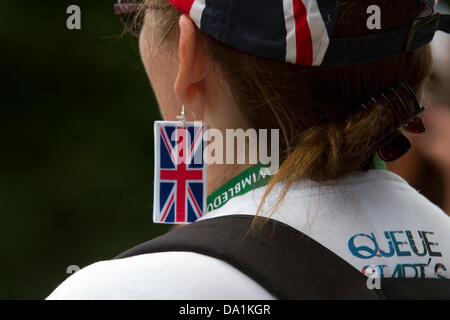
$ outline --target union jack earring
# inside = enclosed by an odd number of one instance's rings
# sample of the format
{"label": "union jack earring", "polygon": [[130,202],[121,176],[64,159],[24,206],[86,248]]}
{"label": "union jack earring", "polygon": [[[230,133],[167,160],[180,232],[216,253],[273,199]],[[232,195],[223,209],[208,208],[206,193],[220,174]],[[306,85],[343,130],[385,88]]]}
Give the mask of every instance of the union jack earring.
{"label": "union jack earring", "polygon": [[201,122],[186,122],[185,108],[183,105],[181,114],[176,118],[180,121],[156,121],[154,125],[154,135],[155,157],[153,219],[154,223],[175,224],[187,224],[195,221],[206,213],[206,168],[203,155],[205,145],[204,136],[207,126]]}

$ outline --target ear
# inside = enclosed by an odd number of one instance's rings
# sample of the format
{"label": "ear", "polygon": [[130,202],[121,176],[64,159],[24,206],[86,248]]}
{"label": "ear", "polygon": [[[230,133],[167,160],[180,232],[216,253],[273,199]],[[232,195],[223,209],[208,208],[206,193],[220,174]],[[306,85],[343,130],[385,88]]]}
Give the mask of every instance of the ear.
{"label": "ear", "polygon": [[196,96],[201,93],[203,81],[206,77],[208,70],[207,66],[208,66],[207,56],[204,51],[198,32],[193,22],[186,16],[184,15],[180,17],[179,24],[180,33],[179,48],[179,68],[175,84],[175,93],[180,103],[184,105],[190,104]]}

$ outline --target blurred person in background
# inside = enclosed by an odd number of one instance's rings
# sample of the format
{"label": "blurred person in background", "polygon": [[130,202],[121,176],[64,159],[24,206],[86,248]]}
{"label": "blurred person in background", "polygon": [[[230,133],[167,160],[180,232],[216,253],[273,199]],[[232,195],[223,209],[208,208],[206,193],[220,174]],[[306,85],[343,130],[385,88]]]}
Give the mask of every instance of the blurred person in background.
{"label": "blurred person in background", "polygon": [[[401,176],[420,192],[450,215],[450,39],[443,34],[439,32],[435,35],[432,45],[434,62],[432,75],[425,96],[427,107],[422,118],[428,131],[421,135],[408,135],[412,142],[412,148],[405,156],[394,162],[387,164],[388,168]],[[440,11],[446,13],[450,11],[448,7],[441,4]]]}

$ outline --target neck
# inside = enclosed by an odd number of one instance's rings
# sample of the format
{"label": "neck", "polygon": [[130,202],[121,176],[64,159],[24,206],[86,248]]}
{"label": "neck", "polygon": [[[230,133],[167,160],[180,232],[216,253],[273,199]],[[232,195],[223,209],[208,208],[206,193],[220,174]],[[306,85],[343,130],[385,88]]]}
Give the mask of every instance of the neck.
{"label": "neck", "polygon": [[[226,129],[244,128],[248,127],[237,105],[236,105],[228,88],[221,83],[216,84],[216,81],[210,81],[209,84],[214,86],[214,90],[211,90],[209,95],[198,100],[203,103],[203,106],[197,106],[198,109],[203,110],[203,112],[197,112],[199,119],[208,125],[208,129],[215,129],[221,132],[222,138],[226,138]],[[207,164],[207,194],[210,194],[237,175],[253,165],[247,164],[236,164],[237,149],[234,150],[235,158],[234,164]],[[221,150],[224,156],[226,153],[226,149]],[[221,148],[225,147],[225,143],[223,143]],[[225,158],[221,160],[225,161]]]}
{"label": "neck", "polygon": [[252,165],[244,164],[241,165],[237,164],[230,165],[226,164],[212,164],[207,166],[207,194],[209,195],[224,184],[237,175]]}

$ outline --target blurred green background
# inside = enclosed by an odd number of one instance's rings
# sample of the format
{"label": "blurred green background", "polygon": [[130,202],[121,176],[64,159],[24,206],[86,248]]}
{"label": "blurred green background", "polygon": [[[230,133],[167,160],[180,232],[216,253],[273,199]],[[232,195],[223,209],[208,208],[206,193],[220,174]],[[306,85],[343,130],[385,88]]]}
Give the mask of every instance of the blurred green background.
{"label": "blurred green background", "polygon": [[[167,227],[152,224],[153,150],[153,121],[160,118],[153,94],[139,58],[136,39],[129,36],[121,37],[122,27],[112,8],[114,0],[34,1],[0,0],[0,32],[1,48],[0,71],[0,238],[0,299],[42,299],[48,296],[55,287],[67,277],[66,269],[70,264],[83,267],[99,260],[112,258],[124,250],[167,231]],[[82,31],[69,31],[66,27],[67,7],[73,4],[80,6],[82,11]]]}
{"label": "blurred green background", "polygon": [[[85,266],[99,260],[112,258],[124,250],[165,232],[168,228],[152,224],[153,152],[153,121],[160,117],[150,85],[139,59],[137,40],[128,35],[121,37],[122,25],[113,12],[113,1],[32,1],[0,0],[0,37],[1,41],[0,78],[1,98],[0,105],[0,299],[41,299],[47,297],[55,287],[67,277],[66,268],[70,265]],[[66,9],[72,3],[81,7],[82,30],[69,31],[66,27]]]}

